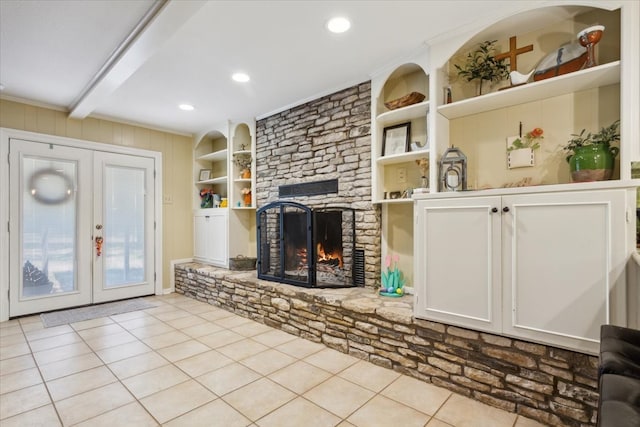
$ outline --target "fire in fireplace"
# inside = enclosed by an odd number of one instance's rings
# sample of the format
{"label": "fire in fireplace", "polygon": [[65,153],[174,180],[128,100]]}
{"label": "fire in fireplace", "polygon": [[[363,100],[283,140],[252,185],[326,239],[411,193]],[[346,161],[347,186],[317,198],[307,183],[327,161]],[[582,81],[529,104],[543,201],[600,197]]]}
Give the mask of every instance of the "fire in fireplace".
{"label": "fire in fireplace", "polygon": [[359,285],[358,277],[364,277],[364,251],[355,249],[355,211],[350,208],[335,208],[313,209],[299,203],[287,201],[279,201],[268,204],[257,211],[258,278],[309,287],[346,287]]}

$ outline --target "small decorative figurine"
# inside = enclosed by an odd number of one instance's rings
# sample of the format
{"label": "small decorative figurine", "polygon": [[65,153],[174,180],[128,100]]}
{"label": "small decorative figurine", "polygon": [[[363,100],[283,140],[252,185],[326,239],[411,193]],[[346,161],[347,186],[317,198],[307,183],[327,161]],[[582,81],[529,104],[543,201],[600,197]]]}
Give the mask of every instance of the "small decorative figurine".
{"label": "small decorative figurine", "polygon": [[[397,266],[399,259],[399,255],[396,254],[392,256],[390,255],[386,255],[385,262],[388,271],[382,273],[381,278],[381,287],[379,291],[379,295],[394,297],[401,297],[404,293],[404,287],[405,281],[402,273]],[[393,270],[391,267],[393,260]]]}
{"label": "small decorative figurine", "polygon": [[100,257],[102,253],[102,246],[104,241],[103,237],[99,236],[95,238],[96,252],[96,256]]}

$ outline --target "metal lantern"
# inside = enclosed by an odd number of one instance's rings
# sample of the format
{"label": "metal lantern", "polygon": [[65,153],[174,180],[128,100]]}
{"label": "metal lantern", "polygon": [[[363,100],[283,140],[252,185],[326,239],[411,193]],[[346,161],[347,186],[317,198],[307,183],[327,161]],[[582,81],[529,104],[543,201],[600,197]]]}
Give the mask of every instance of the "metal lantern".
{"label": "metal lantern", "polygon": [[467,189],[467,157],[463,154],[461,150],[452,145],[452,146],[445,151],[439,162],[439,191],[461,191]]}

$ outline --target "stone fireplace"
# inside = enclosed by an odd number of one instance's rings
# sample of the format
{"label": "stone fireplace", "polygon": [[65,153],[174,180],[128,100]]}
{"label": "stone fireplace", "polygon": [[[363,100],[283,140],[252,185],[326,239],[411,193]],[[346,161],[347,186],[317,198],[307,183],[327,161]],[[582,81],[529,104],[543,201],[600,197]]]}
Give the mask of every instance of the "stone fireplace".
{"label": "stone fireplace", "polygon": [[[256,124],[256,196],[258,209],[283,199],[309,207],[315,213],[330,212],[336,209],[346,208],[354,212],[354,228],[353,257],[361,255],[364,285],[373,289],[379,285],[380,269],[380,232],[381,226],[380,209],[371,203],[371,95],[370,81],[346,89],[258,120]],[[336,181],[334,191],[321,193],[312,191],[282,193],[283,189],[289,190],[293,187],[303,185],[313,189],[321,181]],[[317,221],[323,221],[322,215],[316,215]],[[317,242],[311,250],[318,251]]]}

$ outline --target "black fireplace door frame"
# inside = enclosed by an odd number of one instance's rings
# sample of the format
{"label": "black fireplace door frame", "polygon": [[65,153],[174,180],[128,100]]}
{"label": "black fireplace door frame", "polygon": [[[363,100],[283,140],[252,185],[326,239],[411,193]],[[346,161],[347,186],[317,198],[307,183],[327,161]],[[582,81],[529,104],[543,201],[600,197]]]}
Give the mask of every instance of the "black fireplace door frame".
{"label": "black fireplace door frame", "polygon": [[[313,247],[313,231],[312,226],[313,212],[311,208],[300,203],[289,201],[274,201],[258,209],[256,213],[257,239],[257,252],[258,256],[257,265],[257,275],[259,279],[270,280],[274,280],[283,283],[306,287],[313,287],[316,281],[314,263],[315,250]],[[307,250],[307,281],[291,279],[285,276],[285,256],[286,252],[284,232],[285,216],[287,206],[304,211],[306,219],[307,240],[306,244]],[[265,248],[270,248],[270,242],[262,242],[263,231],[267,232],[261,228],[268,226],[263,220],[270,210],[277,210],[278,214],[279,240],[279,270],[272,275],[265,272],[270,268],[265,263],[265,252],[270,258],[270,250],[265,250]]]}
{"label": "black fireplace door frame", "polygon": [[[346,283],[342,286],[331,286],[336,288],[341,287],[351,287],[355,286],[354,279],[356,275],[355,250],[356,252],[355,244],[356,240],[355,231],[355,209],[348,207],[334,206],[336,207],[317,208],[312,210],[313,220],[312,240],[313,252],[313,259],[316,263],[313,267],[315,277],[316,273],[318,255],[316,245],[318,241],[318,235],[319,231],[316,228],[319,223],[316,218],[316,214],[323,213],[339,212],[340,214],[349,213],[351,214],[351,228],[350,232],[351,242],[350,241],[352,255],[351,266],[351,283]],[[320,287],[314,279],[315,287]],[[344,238],[345,235],[344,230],[341,233]],[[342,242],[343,248],[344,246],[344,242]]]}

